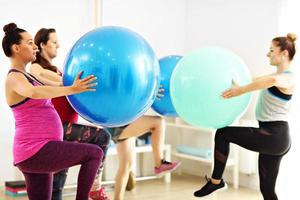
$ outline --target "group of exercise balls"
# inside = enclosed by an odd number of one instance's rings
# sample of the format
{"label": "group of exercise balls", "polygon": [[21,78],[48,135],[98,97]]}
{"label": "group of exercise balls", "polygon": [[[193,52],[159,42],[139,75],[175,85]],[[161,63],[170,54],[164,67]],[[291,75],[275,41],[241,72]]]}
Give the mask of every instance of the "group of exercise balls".
{"label": "group of exercise balls", "polygon": [[[65,61],[63,81],[64,85],[71,85],[74,79],[79,72],[83,71],[82,78],[91,74],[96,75],[98,84],[95,92],[89,92],[68,96],[68,100],[77,112],[86,120],[102,126],[113,127],[125,125],[133,121],[145,113],[151,106],[155,111],[164,116],[175,117],[180,117],[190,124],[206,128],[220,128],[231,124],[248,106],[250,99],[249,94],[229,99],[222,99],[221,93],[232,86],[233,81],[242,86],[250,82],[250,74],[242,59],[232,52],[226,49],[218,47],[204,47],[183,56],[172,55],[164,57],[158,60],[152,48],[142,36],[133,31],[122,27],[109,26],[94,29],[82,36],[72,47]],[[164,89],[162,98],[156,98],[160,85]]]}

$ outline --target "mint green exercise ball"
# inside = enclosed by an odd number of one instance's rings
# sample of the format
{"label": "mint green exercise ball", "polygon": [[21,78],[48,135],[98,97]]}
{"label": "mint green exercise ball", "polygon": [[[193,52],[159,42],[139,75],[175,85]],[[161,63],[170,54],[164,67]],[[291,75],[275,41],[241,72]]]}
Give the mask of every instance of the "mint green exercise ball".
{"label": "mint green exercise ball", "polygon": [[171,99],[177,113],[182,119],[191,124],[199,127],[217,129],[230,125],[243,113],[248,106],[251,97],[249,93],[236,97],[225,99],[221,96],[222,92],[232,87],[233,82],[241,86],[250,83],[251,77],[247,67],[241,58],[234,53],[226,49],[218,47],[203,47],[184,56],[178,63],[172,74],[170,85],[170,89]]}

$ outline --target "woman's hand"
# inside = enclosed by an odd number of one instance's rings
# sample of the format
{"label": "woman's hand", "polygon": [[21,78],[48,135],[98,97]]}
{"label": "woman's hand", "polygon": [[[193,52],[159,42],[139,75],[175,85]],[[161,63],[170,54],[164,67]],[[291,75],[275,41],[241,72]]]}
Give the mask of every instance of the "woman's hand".
{"label": "woman's hand", "polygon": [[156,98],[159,100],[161,100],[164,96],[164,90],[163,85],[160,85]]}
{"label": "woman's hand", "polygon": [[239,96],[242,94],[243,94],[243,92],[242,87],[241,87],[235,83],[233,81],[233,86],[229,89],[223,92],[221,96],[226,99],[234,97]]}
{"label": "woman's hand", "polygon": [[98,78],[93,75],[91,75],[85,78],[81,79],[80,78],[83,73],[83,71],[81,71],[76,77],[74,81],[72,86],[73,90],[77,93],[79,93],[87,91],[96,91],[95,87],[94,89],[93,87],[97,85],[97,82],[91,83],[97,79]]}

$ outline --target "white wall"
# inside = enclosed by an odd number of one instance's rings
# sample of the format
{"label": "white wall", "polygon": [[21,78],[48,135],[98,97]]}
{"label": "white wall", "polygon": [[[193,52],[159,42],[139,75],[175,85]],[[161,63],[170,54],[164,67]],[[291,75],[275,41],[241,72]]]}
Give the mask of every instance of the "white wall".
{"label": "white wall", "polygon": [[[25,29],[33,35],[41,28],[44,27],[48,28],[52,27],[56,29],[60,39],[61,47],[59,51],[59,55],[54,62],[59,66],[61,66],[68,51],[77,39],[84,33],[92,29],[94,25],[93,6],[94,0],[65,0],[67,1],[53,0],[49,1],[31,0],[22,1],[16,0],[0,0],[0,11],[1,15],[0,20],[1,33],[0,31],[1,41],[4,35],[2,29],[4,25],[11,22],[15,22],[20,27]],[[11,111],[7,105],[5,100],[4,89],[4,81],[10,64],[8,59],[4,54],[1,47],[0,60],[0,83],[1,87],[0,92],[0,108],[1,112],[0,139],[0,153],[1,157],[0,162],[0,186],[4,180],[11,180],[19,177],[12,164],[12,143],[14,132],[14,120]]]}
{"label": "white wall", "polygon": [[141,34],[150,44],[154,50],[158,58],[172,54],[178,54],[182,55],[184,52],[184,43],[185,31],[184,27],[185,23],[185,0],[128,0],[103,0],[102,7],[103,12],[102,19],[102,25],[113,25],[127,27]]}

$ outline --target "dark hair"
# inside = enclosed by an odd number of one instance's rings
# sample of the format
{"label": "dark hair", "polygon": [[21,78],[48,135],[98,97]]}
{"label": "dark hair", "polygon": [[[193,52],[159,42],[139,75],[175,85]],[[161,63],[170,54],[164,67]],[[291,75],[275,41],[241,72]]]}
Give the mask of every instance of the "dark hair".
{"label": "dark hair", "polygon": [[275,42],[276,46],[280,47],[281,52],[282,51],[287,50],[289,54],[289,59],[292,60],[296,52],[295,42],[297,38],[297,35],[293,33],[288,33],[287,36],[279,37],[274,38],[272,41]]}
{"label": "dark hair", "polygon": [[19,34],[27,31],[23,30],[25,29],[18,28],[16,24],[14,23],[9,23],[3,27],[3,31],[5,32],[5,36],[3,38],[2,43],[2,47],[4,52],[7,57],[11,57],[12,55],[12,51],[11,49],[12,45],[16,44],[20,44],[21,40],[22,40],[22,36]]}
{"label": "dark hair", "polygon": [[42,42],[43,44],[47,44],[48,40],[49,40],[50,36],[51,33],[55,33],[57,31],[53,28],[48,28],[50,29],[45,28],[41,28],[36,34],[34,38],[34,42],[38,47],[39,51],[36,56],[36,60],[32,62],[40,65],[45,69],[52,70],[50,71],[57,72],[57,67],[52,65],[51,64],[50,62],[43,57],[41,55],[41,50],[42,52],[41,46]]}

